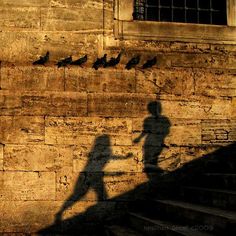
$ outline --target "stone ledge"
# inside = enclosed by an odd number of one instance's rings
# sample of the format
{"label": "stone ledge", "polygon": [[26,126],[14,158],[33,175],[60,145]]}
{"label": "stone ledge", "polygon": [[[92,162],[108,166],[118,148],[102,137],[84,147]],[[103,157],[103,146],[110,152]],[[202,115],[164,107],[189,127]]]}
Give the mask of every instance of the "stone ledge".
{"label": "stone ledge", "polygon": [[236,40],[236,27],[219,26],[209,25],[186,24],[176,23],[157,22],[139,21],[117,21],[115,25],[115,32],[118,32],[114,35],[119,39],[128,39],[151,40],[173,41],[198,42],[216,43],[227,44],[235,44]]}

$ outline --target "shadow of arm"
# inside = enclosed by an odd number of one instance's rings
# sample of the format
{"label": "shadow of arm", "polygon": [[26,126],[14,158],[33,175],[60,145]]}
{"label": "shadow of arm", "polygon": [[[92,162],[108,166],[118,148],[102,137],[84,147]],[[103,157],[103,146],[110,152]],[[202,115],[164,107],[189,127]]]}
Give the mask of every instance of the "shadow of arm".
{"label": "shadow of arm", "polygon": [[127,159],[133,157],[133,154],[132,153],[128,153],[126,156],[116,155],[112,156],[111,159],[116,160],[114,159],[118,160]]}
{"label": "shadow of arm", "polygon": [[142,138],[146,136],[146,133],[143,131],[138,137],[133,140],[134,143],[139,143]]}

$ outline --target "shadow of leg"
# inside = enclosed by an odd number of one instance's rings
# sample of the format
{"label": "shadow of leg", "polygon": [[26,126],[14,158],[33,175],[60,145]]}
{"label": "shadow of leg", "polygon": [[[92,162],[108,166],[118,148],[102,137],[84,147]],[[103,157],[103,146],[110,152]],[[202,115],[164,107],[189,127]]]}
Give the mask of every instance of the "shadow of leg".
{"label": "shadow of leg", "polygon": [[99,176],[99,178],[97,178],[97,181],[93,188],[97,195],[97,200],[99,201],[103,201],[107,199],[107,195],[103,180],[103,176]]}
{"label": "shadow of leg", "polygon": [[73,205],[81,199],[87,192],[89,188],[89,185],[85,184],[84,180],[85,180],[83,175],[80,175],[75,186],[74,191],[70,197],[65,201],[61,208],[57,213],[55,216],[55,223],[60,223],[62,219],[62,215],[64,211]]}

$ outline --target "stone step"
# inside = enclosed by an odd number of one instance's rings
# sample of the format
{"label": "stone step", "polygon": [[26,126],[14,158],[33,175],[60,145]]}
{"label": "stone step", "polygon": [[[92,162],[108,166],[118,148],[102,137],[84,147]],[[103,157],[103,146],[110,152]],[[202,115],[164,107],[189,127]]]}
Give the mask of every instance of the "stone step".
{"label": "stone step", "polygon": [[152,219],[143,215],[144,214],[130,212],[129,214],[129,218],[130,224],[132,227],[136,229],[140,232],[144,233],[144,235],[153,236],[182,236],[190,236],[188,235],[195,236],[210,236],[211,234],[200,232],[193,228],[186,226],[173,224],[173,223],[156,219]]}
{"label": "stone step", "polygon": [[180,191],[180,198],[190,202],[197,203],[209,206],[212,206],[228,210],[236,210],[236,191],[220,189],[213,189],[197,187],[182,187]]}
{"label": "stone step", "polygon": [[113,225],[111,226],[107,226],[105,227],[106,231],[106,236],[140,236],[144,235],[126,226],[117,225]]}
{"label": "stone step", "polygon": [[199,176],[190,183],[192,185],[210,188],[218,188],[225,189],[236,190],[236,174],[230,173],[232,174],[224,173],[205,173]]}
{"label": "stone step", "polygon": [[206,161],[203,167],[201,168],[204,168],[205,172],[214,173],[226,173],[235,174],[236,166],[236,161],[233,155],[232,157],[228,157],[227,160],[217,159],[213,159]]}
{"label": "stone step", "polygon": [[236,212],[223,210],[216,208],[204,206],[191,203],[178,201],[174,200],[154,200],[152,208],[153,216],[155,215],[163,217],[163,219],[170,221],[175,221],[178,223],[190,225],[195,226],[200,224],[203,228],[206,227],[206,229],[211,228],[215,232],[220,234],[223,233],[232,232],[236,233]]}

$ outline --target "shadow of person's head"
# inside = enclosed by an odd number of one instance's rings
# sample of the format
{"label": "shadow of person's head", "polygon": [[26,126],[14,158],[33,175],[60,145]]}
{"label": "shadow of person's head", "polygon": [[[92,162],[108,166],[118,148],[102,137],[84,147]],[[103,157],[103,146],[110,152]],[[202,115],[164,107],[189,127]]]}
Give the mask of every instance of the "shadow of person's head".
{"label": "shadow of person's head", "polygon": [[160,102],[154,101],[152,102],[151,102],[147,105],[147,109],[151,115],[156,116],[160,115],[162,111],[162,107]]}
{"label": "shadow of person's head", "polygon": [[111,147],[111,143],[109,135],[105,134],[98,136],[95,140],[92,148],[89,154],[89,159],[93,160],[94,161],[98,161],[102,159],[105,160],[109,160],[107,159],[111,158],[112,152]]}
{"label": "shadow of person's head", "polygon": [[109,135],[105,134],[101,135],[97,137],[96,138],[94,142],[94,147],[99,146],[105,146],[110,147],[111,144]]}

